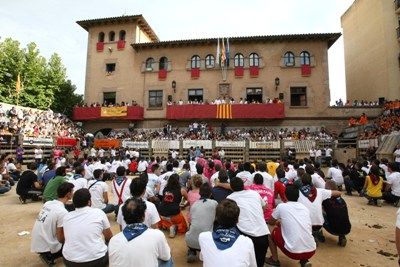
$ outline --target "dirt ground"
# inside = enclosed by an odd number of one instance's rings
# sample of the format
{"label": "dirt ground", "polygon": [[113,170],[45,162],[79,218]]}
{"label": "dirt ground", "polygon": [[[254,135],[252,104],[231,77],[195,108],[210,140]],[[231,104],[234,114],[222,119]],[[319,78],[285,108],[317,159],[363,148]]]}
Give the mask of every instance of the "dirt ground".
{"label": "dirt ground", "polygon": [[[337,238],[326,233],[326,242],[319,245],[316,254],[311,260],[314,266],[357,266],[374,267],[397,266],[397,256],[394,233],[397,208],[390,205],[384,204],[382,208],[367,206],[365,198],[344,196],[349,208],[350,217],[352,224],[352,230],[348,237],[348,245],[344,248],[337,246]],[[18,236],[21,231],[31,231],[36,217],[42,205],[40,202],[29,202],[23,206],[19,201],[13,186],[13,190],[0,196],[0,208],[3,212],[0,224],[0,243],[2,255],[0,259],[0,266],[4,267],[13,266],[44,266],[37,255],[30,252],[31,235]],[[187,266],[202,266],[198,258],[194,264],[185,263],[187,250],[184,239],[184,235],[179,235],[173,239],[167,238],[171,248],[176,267]],[[281,266],[299,266],[298,262],[289,259],[279,252]],[[112,213],[108,215],[111,224],[113,233],[118,234],[119,228]],[[61,259],[57,259],[57,266],[64,266]]]}

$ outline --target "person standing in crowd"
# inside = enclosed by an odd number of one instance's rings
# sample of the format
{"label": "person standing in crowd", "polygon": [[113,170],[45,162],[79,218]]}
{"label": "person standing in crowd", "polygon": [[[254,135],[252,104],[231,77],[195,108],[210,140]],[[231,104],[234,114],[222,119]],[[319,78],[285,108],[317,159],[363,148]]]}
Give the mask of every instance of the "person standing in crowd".
{"label": "person standing in crowd", "polygon": [[124,167],[121,166],[116,169],[117,176],[112,182],[112,184],[111,191],[114,197],[114,204],[116,216],[118,215],[118,211],[121,204],[122,204],[129,198],[131,194],[130,189],[131,179],[129,179],[124,175],[126,175],[126,171]]}
{"label": "person standing in crowd", "polygon": [[237,226],[241,233],[251,239],[254,245],[254,250],[258,267],[262,267],[263,266],[268,247],[268,236],[270,233],[264,219],[264,210],[268,208],[265,202],[264,202],[259,194],[251,190],[244,190],[244,184],[242,179],[236,177],[230,180],[230,185],[233,191],[227,198],[235,201],[240,209],[239,221]]}
{"label": "person standing in crowd", "polygon": [[[238,205],[234,200],[226,199],[221,202],[216,208],[216,217],[217,225],[212,232],[202,232],[199,236],[199,244],[201,249],[201,253],[200,257],[203,261],[203,267],[226,266],[235,266],[254,267],[259,266],[256,261],[255,249],[253,243],[249,237],[242,235],[238,226],[238,223],[241,211]],[[239,178],[234,178],[240,180]]]}
{"label": "person standing in crowd", "polygon": [[16,150],[16,156],[17,164],[18,164],[22,165],[23,163],[23,155],[25,154],[24,150],[22,146],[22,144],[19,144],[17,149]]}
{"label": "person standing in crowd", "polygon": [[381,202],[382,194],[383,182],[383,178],[379,176],[379,168],[375,166],[374,166],[370,168],[370,173],[366,178],[364,186],[362,195],[367,194],[366,198],[368,199],[368,205],[375,205],[379,207],[381,207]]}
{"label": "person standing in crowd", "polygon": [[325,151],[325,160],[327,167],[331,167],[332,154],[333,152],[332,148],[331,148],[328,146],[326,146]]}
{"label": "person standing in crowd", "polygon": [[150,229],[144,222],[146,215],[146,204],[142,199],[134,198],[132,199],[128,199],[122,206],[121,211],[123,218],[127,225],[122,232],[116,235],[110,240],[109,247],[110,266],[117,267],[137,266],[144,267],[160,266],[163,267],[173,267],[173,262],[169,246],[163,233],[157,229]]}
{"label": "person standing in crowd", "polygon": [[57,193],[58,199],[56,200],[46,202],[39,213],[38,217],[37,217],[32,231],[31,252],[38,253],[41,259],[49,266],[55,265],[54,260],[62,256],[62,243],[57,240],[57,236],[60,235],[61,227],[64,216],[68,213],[65,208],[65,204],[72,199],[73,191],[73,184],[69,183],[63,183],[57,189]]}
{"label": "person standing in crowd", "polygon": [[340,190],[344,182],[342,172],[339,167],[339,163],[335,158],[332,162],[332,166],[328,169],[328,174],[327,172],[326,178],[331,179],[336,183]]}
{"label": "person standing in crowd", "polygon": [[313,164],[315,161],[316,155],[316,151],[314,147],[312,147],[309,152],[309,155],[310,159],[312,162]]}
{"label": "person standing in crowd", "polygon": [[400,199],[400,174],[398,170],[397,165],[394,163],[389,163],[388,165],[388,169],[389,175],[387,178],[385,192],[383,192],[383,196],[382,197],[385,201],[389,203],[393,203],[397,206],[398,203]]}
{"label": "person standing in crowd", "polygon": [[[277,247],[288,257],[295,260],[299,260],[302,267],[312,266],[309,260],[315,253],[316,249],[316,244],[312,234],[312,223],[310,217],[310,211],[302,204],[298,202],[299,196],[299,190],[293,185],[288,185],[285,189],[285,195],[287,196],[288,202],[278,205],[267,223],[271,226],[276,226],[269,238],[270,249],[272,256],[266,259],[265,263],[270,266],[280,266],[278,255]],[[278,222],[279,219],[280,225]]]}
{"label": "person standing in crowd", "polygon": [[41,187],[37,179],[37,174],[36,174],[38,166],[37,163],[32,163],[29,165],[29,169],[23,172],[19,181],[16,188],[16,192],[19,196],[19,199],[22,204],[25,204],[27,199],[31,199],[35,201],[39,200],[39,196],[42,195]]}
{"label": "person standing in crowd", "polygon": [[[348,212],[347,205],[344,199],[340,197],[332,197],[323,201],[324,217],[325,221],[323,225],[324,229],[329,233],[339,237],[338,243],[340,246],[345,247],[347,243],[346,235],[350,233],[351,228],[351,224],[349,218]],[[325,189],[334,191],[337,190],[336,183],[331,180],[326,182]]]}
{"label": "person standing in crowd", "polygon": [[85,188],[76,191],[73,196],[73,204],[77,207],[75,211],[70,212],[64,216],[63,222],[61,226],[62,229],[57,237],[59,241],[65,243],[62,251],[65,267],[89,266],[107,267],[109,262],[106,243],[108,243],[113,236],[108,219],[104,212],[90,207],[91,201],[91,196],[89,190]]}
{"label": "person standing in crowd", "polygon": [[34,155],[35,161],[38,164],[40,164],[41,161],[43,156],[43,151],[40,146],[36,146],[36,147],[34,151],[35,157]]}
{"label": "person standing in crowd", "polygon": [[110,213],[115,211],[115,209],[114,205],[107,203],[109,202],[108,195],[108,185],[104,182],[102,181],[103,175],[103,171],[100,169],[96,169],[93,173],[93,179],[88,181],[87,186],[89,191],[91,195],[91,207],[93,208],[97,208],[101,209],[105,214]]}
{"label": "person standing in crowd", "polygon": [[321,149],[317,146],[315,150],[315,156],[316,158],[314,163],[317,162],[321,165],[322,163],[322,153]]}

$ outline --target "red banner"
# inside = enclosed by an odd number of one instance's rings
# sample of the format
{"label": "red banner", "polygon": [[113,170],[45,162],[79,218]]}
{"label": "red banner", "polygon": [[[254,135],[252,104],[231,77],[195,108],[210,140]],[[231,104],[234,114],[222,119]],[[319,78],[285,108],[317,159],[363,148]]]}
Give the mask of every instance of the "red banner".
{"label": "red banner", "polygon": [[115,139],[109,139],[111,140],[105,139],[96,139],[98,140],[94,140],[94,147],[97,148],[110,148],[114,147],[115,148],[119,148],[120,146],[120,141]]}
{"label": "red banner", "polygon": [[74,138],[57,138],[56,146],[69,147],[77,146],[77,140]]}
{"label": "red banner", "polygon": [[143,116],[144,112],[143,107],[139,106],[127,106],[127,115],[125,116],[120,116],[120,115],[113,117],[102,117],[101,114],[101,107],[79,107],[73,108],[73,120],[80,121],[100,119],[110,119],[117,117],[118,119],[125,120],[143,120]]}

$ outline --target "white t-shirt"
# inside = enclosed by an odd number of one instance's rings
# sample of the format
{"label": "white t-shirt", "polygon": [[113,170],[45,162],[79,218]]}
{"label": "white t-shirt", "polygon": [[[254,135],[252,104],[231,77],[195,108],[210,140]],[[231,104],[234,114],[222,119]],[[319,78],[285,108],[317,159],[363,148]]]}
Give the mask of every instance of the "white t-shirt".
{"label": "white t-shirt", "polygon": [[96,149],[94,148],[93,147],[90,151],[92,157],[95,157],[97,153]]}
{"label": "white t-shirt", "polygon": [[35,159],[42,159],[43,150],[41,149],[35,149],[34,151],[35,155]]}
{"label": "white t-shirt", "polygon": [[105,150],[101,148],[100,148],[98,152],[98,154],[100,158],[104,157]]}
{"label": "white t-shirt", "polygon": [[319,175],[316,173],[315,173],[311,175],[312,180],[312,184],[317,188],[321,188],[324,189],[325,187],[325,182],[323,178]]}
{"label": "white t-shirt", "polygon": [[129,159],[125,159],[122,161],[122,165],[127,171],[129,168],[129,164],[130,166],[131,160]]}
{"label": "white t-shirt", "polygon": [[394,153],[395,158],[395,162],[400,163],[400,157],[395,157],[400,155],[400,149],[396,149]]}
{"label": "white t-shirt", "polygon": [[144,161],[139,161],[137,169],[138,172],[145,172],[147,169],[148,165],[147,161],[143,160]]}
{"label": "white t-shirt", "polygon": [[226,266],[237,267],[256,267],[257,265],[255,255],[254,247],[253,243],[250,238],[240,235],[237,239],[235,243],[230,248],[223,250],[219,250],[216,246],[213,239],[211,232],[204,232],[199,235],[199,241],[201,249],[200,258],[203,262],[204,267]]}
{"label": "white t-shirt", "polygon": [[16,170],[17,169],[14,163],[8,163],[7,167],[7,171],[10,172],[12,172]]}
{"label": "white t-shirt", "polygon": [[179,154],[180,153],[176,151],[172,151],[171,154],[171,156],[173,159],[177,159],[176,158]]}
{"label": "white t-shirt", "polygon": [[240,209],[239,221],[237,225],[240,231],[250,236],[257,237],[269,234],[270,233],[264,219],[263,207],[265,203],[262,199],[259,193],[251,190],[241,190],[243,191],[234,192],[226,198],[236,201]]}
{"label": "white t-shirt", "polygon": [[322,153],[320,149],[318,149],[317,151],[316,149],[315,156],[317,157],[321,157]]}
{"label": "white t-shirt", "polygon": [[235,176],[242,179],[244,183],[244,186],[248,186],[252,184],[253,184],[252,178],[252,174],[248,171],[244,171],[240,172]]}
{"label": "white t-shirt", "polygon": [[149,173],[148,176],[148,180],[147,187],[149,187],[152,191],[154,196],[156,193],[156,185],[157,187],[159,177],[157,175],[153,173]]}
{"label": "white t-shirt", "polygon": [[[157,224],[160,220],[160,218],[157,210],[154,204],[153,203],[146,200],[144,200],[146,205],[145,219],[143,223],[148,227],[149,227],[150,229],[153,224]],[[121,226],[122,230],[126,227],[127,224],[123,218],[122,209],[123,204],[119,207],[119,211],[117,217],[117,223]]]}
{"label": "white t-shirt", "polygon": [[158,266],[158,259],[166,261],[171,258],[170,248],[164,235],[160,230],[152,229],[148,229],[144,232],[129,242],[122,232],[116,235],[110,240],[109,247],[109,265],[115,267],[126,267],[130,266],[151,267]]}
{"label": "white t-shirt", "polygon": [[303,204],[296,202],[290,202],[279,204],[273,212],[271,216],[275,219],[281,219],[281,225],[282,235],[285,242],[284,246],[289,252],[294,253],[304,253],[314,251],[316,248],[316,244],[314,239],[312,235],[312,225],[309,210]]}
{"label": "white t-shirt", "polygon": [[74,193],[78,190],[84,188],[88,188],[88,180],[85,178],[79,178],[75,180],[72,180],[72,182],[74,185],[73,191]]}
{"label": "white t-shirt", "polygon": [[251,182],[254,183],[254,178],[255,174],[259,173],[260,174],[263,176],[263,185],[268,188],[274,191],[274,180],[272,176],[269,173],[265,172],[260,172],[258,171],[252,174]]}
{"label": "white t-shirt", "polygon": [[91,203],[92,203],[91,207],[94,208],[104,209],[107,206],[104,202],[104,193],[108,193],[108,186],[105,182],[101,181],[94,180],[90,180],[87,184],[87,188],[91,187],[90,188],[89,190],[91,195]]}
{"label": "white t-shirt", "polygon": [[62,253],[66,260],[78,263],[92,261],[103,257],[107,251],[107,247],[102,237],[103,235],[103,231],[111,227],[107,217],[103,211],[88,207],[78,208],[74,211],[70,212],[64,216],[63,224],[65,241]]}
{"label": "white t-shirt", "polygon": [[168,171],[170,172],[167,172],[162,175],[161,175],[158,177],[160,185],[160,189],[158,193],[159,195],[163,195],[163,192],[167,184],[169,177],[170,176],[175,173],[172,171]]}
{"label": "white t-shirt", "polygon": [[327,157],[331,157],[332,151],[334,151],[330,148],[326,148],[328,149],[325,149],[325,156]]}
{"label": "white t-shirt", "polygon": [[122,195],[121,198],[123,203],[129,198],[131,197],[130,189],[131,179],[126,178],[126,181],[124,187],[122,187],[124,183],[124,180],[119,186],[118,183],[113,180],[111,186],[111,191],[114,197],[114,205],[118,205],[119,198],[118,195],[119,193],[120,195],[122,191]]}
{"label": "white t-shirt", "polygon": [[387,177],[387,181],[385,181],[389,184],[391,184],[391,193],[396,196],[399,196],[400,198],[400,173],[398,172],[393,172]]}
{"label": "white t-shirt", "polygon": [[212,187],[216,186],[215,185],[215,181],[218,177],[219,175],[219,171],[215,173],[210,177],[210,182]]}
{"label": "white t-shirt", "polygon": [[85,178],[87,179],[91,179],[93,176],[93,171],[95,171],[91,168],[95,165],[91,164],[89,165],[85,164],[84,166],[85,172]]}
{"label": "white t-shirt", "polygon": [[310,156],[311,157],[315,157],[316,155],[316,151],[311,149],[309,152]]}
{"label": "white t-shirt", "polygon": [[340,169],[333,167],[332,167],[328,169],[327,177],[332,178],[332,180],[336,182],[337,185],[341,185],[345,182],[344,181],[342,174],[342,171]]}
{"label": "white t-shirt", "polygon": [[45,203],[42,208],[35,222],[32,232],[31,248],[31,252],[37,253],[48,252],[55,253],[61,250],[62,244],[57,240],[56,233],[56,229],[62,225],[64,216],[68,213],[63,203],[57,200],[53,200]]}
{"label": "white t-shirt", "polygon": [[332,192],[333,191],[324,189],[318,188],[317,189],[317,195],[314,201],[312,202],[300,192],[299,193],[299,197],[298,202],[301,203],[308,208],[309,212],[310,212],[311,222],[313,226],[322,226],[324,222],[324,220],[322,210],[322,202],[327,199],[331,198],[331,194]]}
{"label": "white t-shirt", "polygon": [[110,169],[109,170],[110,173],[116,173],[117,168],[121,166],[122,166],[122,165],[121,161],[117,160],[114,160],[111,165]]}

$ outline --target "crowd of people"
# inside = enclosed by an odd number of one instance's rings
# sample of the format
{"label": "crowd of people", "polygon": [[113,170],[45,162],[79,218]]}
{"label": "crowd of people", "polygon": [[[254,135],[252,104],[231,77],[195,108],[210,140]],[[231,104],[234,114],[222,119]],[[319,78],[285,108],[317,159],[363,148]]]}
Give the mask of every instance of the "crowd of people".
{"label": "crowd of people", "polygon": [[[189,153],[187,158],[181,158],[176,151],[168,158],[152,157],[147,161],[137,153],[126,153],[107,160],[98,150],[97,154],[64,158],[67,153],[59,153],[50,159],[43,159],[40,164],[34,163],[16,179],[11,175],[9,166],[16,161],[2,156],[2,180],[12,182],[17,179],[16,191],[23,204],[29,199],[37,200],[41,197],[45,203],[34,223],[32,234],[32,252],[37,253],[50,267],[58,257],[63,257],[65,266],[173,266],[171,251],[163,231],[168,231],[169,238],[173,238],[178,234],[185,234],[185,241],[188,249],[187,262],[192,264],[196,259],[199,250],[204,266],[265,266],[280,266],[278,249],[291,259],[298,261],[301,266],[311,266],[310,260],[317,250],[317,244],[326,242],[326,234],[337,236],[338,246],[345,247],[351,228],[347,204],[341,196],[343,185],[349,197],[355,193],[368,199],[367,205],[382,206],[382,199],[396,206],[400,199],[400,144],[394,153],[394,162],[373,160],[361,162],[350,160],[345,164],[333,159],[326,174],[311,150],[309,159],[295,160],[240,162],[236,164],[216,154],[211,158],[205,158],[203,154]],[[114,213],[122,232],[113,235],[107,213]],[[108,196],[109,182],[114,201],[111,205]],[[132,179],[127,177],[132,168],[138,177]],[[187,218],[182,210],[189,208]],[[271,256],[267,257],[268,249]]]}
{"label": "crowd of people", "polygon": [[335,101],[336,106],[339,107],[376,107],[381,106],[377,100],[376,101],[372,101],[360,100],[362,101],[355,100],[352,102],[349,100],[348,99],[345,103],[340,97],[340,99]]}
{"label": "crowd of people", "polygon": [[260,101],[255,99],[249,100],[246,98],[242,98],[242,97],[237,101],[232,97],[220,97],[215,99],[210,102],[208,100],[196,99],[184,101],[181,99],[178,101],[168,101],[167,104],[168,106],[175,105],[205,105],[212,104],[210,105],[229,104],[263,104],[261,103],[270,104],[281,104],[284,102],[280,99],[278,98],[270,99],[272,98],[268,98],[264,101],[266,102]]}
{"label": "crowd of people", "polygon": [[[90,104],[85,103],[81,106],[84,107],[115,107],[132,106],[136,106],[138,105],[136,101],[134,100],[133,100],[130,102],[126,101],[118,102],[115,103],[109,102],[105,100],[103,103],[98,102],[94,102],[89,105]],[[80,106],[75,106],[78,107]]]}
{"label": "crowd of people", "polygon": [[11,109],[5,109],[0,103],[0,134],[22,134],[31,137],[68,137],[77,138],[83,135],[81,128],[74,123],[66,116],[59,113],[54,113],[50,108],[46,111],[39,110],[35,109],[23,108],[12,106]]}
{"label": "crowd of people", "polygon": [[398,134],[400,131],[400,110],[398,109],[384,109],[382,115],[377,118],[373,121],[373,125],[374,127],[361,133],[360,136],[361,139],[370,138],[376,137],[381,135],[385,135],[397,132]]}

